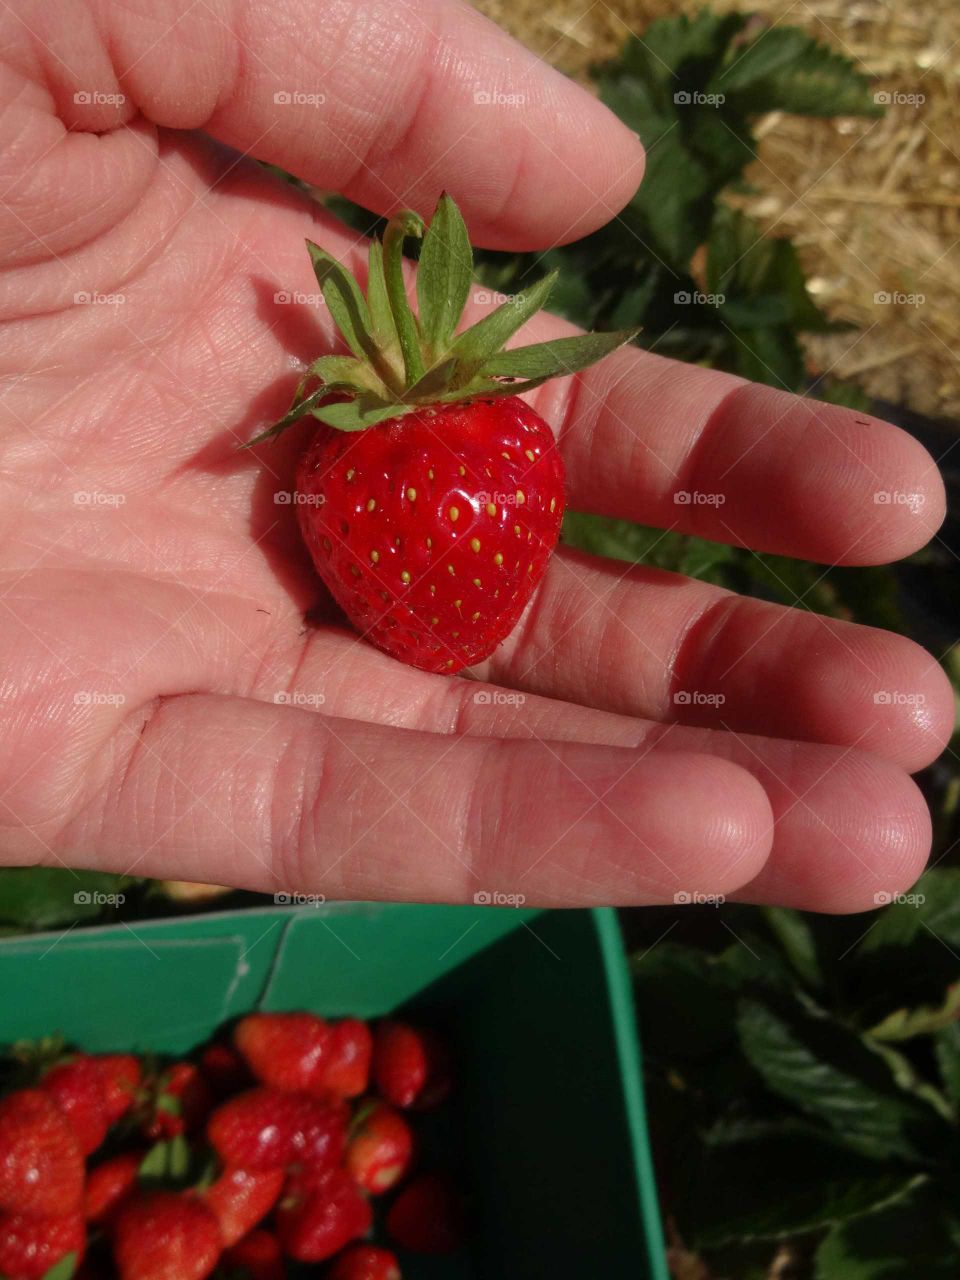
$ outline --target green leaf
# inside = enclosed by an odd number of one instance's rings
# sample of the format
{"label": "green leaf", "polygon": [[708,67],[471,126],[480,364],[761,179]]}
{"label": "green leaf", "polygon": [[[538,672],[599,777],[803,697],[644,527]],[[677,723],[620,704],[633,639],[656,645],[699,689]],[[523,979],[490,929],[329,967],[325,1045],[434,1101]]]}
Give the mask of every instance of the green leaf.
{"label": "green leaf", "polygon": [[472,380],[490,357],[497,352],[516,331],[544,306],[558,273],[552,270],[547,276],[515,297],[507,300],[493,311],[459,335],[450,348],[449,354],[458,358],[462,383]]}
{"label": "green leaf", "polygon": [[336,259],[308,239],[307,244],[316,277],[331,315],[353,354],[360,359],[374,357],[375,349],[371,331],[371,319],[367,304],[356,280]]}
{"label": "green leaf", "polygon": [[424,230],[423,219],[413,210],[403,210],[391,219],[384,232],[383,255],[386,290],[403,356],[406,386],[413,385],[423,375],[424,367],[422,356],[419,327],[408,301],[403,269],[403,243],[407,237],[423,238]]}
{"label": "green leaf", "polygon": [[722,93],[741,109],[755,114],[775,110],[814,116],[856,115],[875,116],[882,114],[882,108],[875,103],[870,80],[858,71],[852,61],[797,27],[781,25],[768,27],[745,48],[732,44],[726,56],[726,65],[717,71],[707,88],[707,93]]}
{"label": "green leaf", "polygon": [[778,1238],[807,1232],[869,1210],[903,1193],[917,1176],[911,1171],[873,1160],[849,1150],[836,1141],[800,1124],[788,1122],[776,1124],[755,1124],[718,1132],[706,1145],[680,1211],[680,1226],[693,1245],[714,1247],[728,1242]]}
{"label": "green leaf", "polygon": [[960,1109],[960,1024],[956,1022],[939,1031],[934,1038],[934,1052],[946,1094],[955,1107]]}
{"label": "green leaf", "polygon": [[871,1039],[879,1041],[900,1041],[932,1034],[960,1019],[960,982],[950,985],[942,1002],[938,1007],[924,1006],[895,1009],[869,1031]]}
{"label": "green leaf", "polygon": [[929,936],[952,948],[960,947],[960,868],[939,868],[925,873],[911,892],[890,903],[858,947],[859,955],[866,956],[887,948],[906,949],[918,938]]}
{"label": "green leaf", "polygon": [[737,1021],[742,1049],[771,1091],[835,1130],[839,1139],[862,1154],[877,1157],[897,1156],[921,1161],[934,1145],[938,1121],[932,1109],[898,1090],[887,1065],[856,1036],[836,1021],[793,1014],[789,1019],[758,1001],[744,1000]]}
{"label": "green leaf", "polygon": [[371,393],[385,398],[390,394],[372,366],[366,361],[346,356],[329,355],[320,357],[309,366],[309,376],[321,379],[327,391],[345,390]]}
{"label": "green leaf", "polygon": [[469,295],[473,272],[473,257],[466,226],[454,201],[444,192],[438,203],[422,243],[417,276],[417,295],[421,335],[433,353],[439,354],[449,346]]}
{"label": "green leaf", "polygon": [[52,1267],[44,1273],[42,1280],[69,1280],[75,1274],[78,1258],[76,1252],[71,1252],[63,1257]]}
{"label": "green leaf", "polygon": [[485,361],[482,372],[483,377],[508,377],[545,380],[574,373],[596,362],[636,337],[637,330],[621,330],[604,333],[592,333],[561,338],[500,352]]}
{"label": "green leaf", "polygon": [[181,1185],[187,1182],[190,1178],[194,1163],[195,1154],[185,1136],[181,1134],[169,1140],[156,1143],[146,1154],[140,1164],[138,1177],[141,1183],[164,1185],[176,1184]]}
{"label": "green leaf", "polygon": [[799,912],[790,909],[769,907],[762,910],[768,925],[778,940],[795,971],[808,986],[816,988],[821,984],[822,979],[813,932],[804,916]]}
{"label": "green leaf", "polygon": [[313,416],[338,430],[349,432],[361,430],[391,418],[401,416],[411,411],[414,406],[398,403],[384,405],[383,401],[378,398],[360,396],[352,400],[322,406],[310,410]]}
{"label": "green leaf", "polygon": [[815,1280],[955,1280],[960,1271],[960,1256],[947,1219],[927,1187],[921,1184],[890,1205],[836,1226],[819,1245],[815,1260]]}
{"label": "green leaf", "polygon": [[374,335],[379,345],[387,351],[394,347],[399,353],[399,341],[394,318],[387,293],[384,269],[382,243],[374,236],[369,243],[367,298]]}
{"label": "green leaf", "polygon": [[136,882],[135,878],[88,872],[76,872],[63,868],[0,868],[0,921],[9,925],[29,929],[48,929],[80,920],[91,919],[115,910],[117,904],[103,901],[105,897],[115,897]]}

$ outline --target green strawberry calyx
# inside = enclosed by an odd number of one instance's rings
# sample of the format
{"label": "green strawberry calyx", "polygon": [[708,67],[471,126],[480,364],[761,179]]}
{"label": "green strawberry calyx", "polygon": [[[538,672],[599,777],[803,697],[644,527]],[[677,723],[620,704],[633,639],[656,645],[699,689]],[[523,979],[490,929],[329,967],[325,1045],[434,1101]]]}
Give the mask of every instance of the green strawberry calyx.
{"label": "green strawberry calyx", "polygon": [[[254,444],[279,434],[306,413],[340,431],[355,432],[426,406],[518,394],[591,365],[636,336],[637,329],[575,335],[504,351],[505,342],[545,304],[558,273],[553,271],[529,289],[506,300],[466,330],[457,330],[473,281],[473,255],[464,221],[453,198],[443,193],[428,227],[417,213],[405,209],[389,220],[381,240],[370,240],[366,293],[338,260],[308,239],[307,245],[323,299],[351,354],[321,356],[310,364],[284,417],[249,443]],[[408,236],[421,240],[416,287],[418,315],[410,306],[404,281],[402,249]]]}

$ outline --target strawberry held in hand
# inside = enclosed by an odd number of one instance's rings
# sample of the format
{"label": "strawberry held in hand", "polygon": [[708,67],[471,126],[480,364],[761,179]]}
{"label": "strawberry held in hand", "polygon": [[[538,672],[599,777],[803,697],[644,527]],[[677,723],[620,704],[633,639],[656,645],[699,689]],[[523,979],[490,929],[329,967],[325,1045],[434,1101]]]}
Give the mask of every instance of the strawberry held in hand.
{"label": "strawberry held in hand", "polygon": [[[307,413],[323,424],[299,463],[296,482],[299,525],[320,576],[357,629],[385,652],[426,671],[452,673],[485,659],[513,629],[539,581],[558,538],[564,507],[563,466],[548,424],[517,396],[550,379],[581,370],[632,338],[633,332],[582,335],[505,351],[502,345],[545,303],[555,272],[458,335],[455,331],[471,287],[472,255],[464,223],[452,198],[442,196],[428,230],[418,214],[405,210],[389,222],[382,243],[371,241],[366,297],[342,265],[311,242],[307,242],[324,299],[352,354],[323,356],[312,363],[287,415],[257,441],[276,434]],[[417,281],[418,317],[410,309],[403,281],[402,244],[407,235],[423,239]]]}

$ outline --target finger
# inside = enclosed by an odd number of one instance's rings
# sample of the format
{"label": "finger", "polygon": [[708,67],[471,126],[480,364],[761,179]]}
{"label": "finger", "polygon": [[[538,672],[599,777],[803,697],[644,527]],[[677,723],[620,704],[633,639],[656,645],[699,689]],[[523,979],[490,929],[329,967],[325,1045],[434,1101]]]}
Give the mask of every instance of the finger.
{"label": "finger", "polygon": [[[733,893],[737,900],[776,903],[801,909],[838,912],[867,910],[909,888],[920,875],[930,851],[931,835],[927,806],[918,788],[899,766],[856,748],[792,742],[685,725],[662,725],[463,679],[442,679],[411,671],[401,683],[384,678],[396,667],[388,658],[330,628],[315,635],[287,666],[302,695],[324,690],[324,702],[313,702],[325,712],[424,729],[440,734],[588,743],[669,753],[706,753],[729,761],[749,771],[764,788],[774,816],[773,848],[759,876]],[[689,880],[674,893],[705,894],[712,890]]]}
{"label": "finger", "polygon": [[270,891],[295,888],[335,897],[464,901],[490,889],[521,893],[529,902],[559,905],[669,901],[685,879],[711,884],[723,893],[757,876],[770,847],[770,812],[763,790],[744,769],[709,757],[655,754],[579,744],[461,739],[363,725],[249,700],[187,695],[160,702],[146,723],[130,721],[116,747],[113,781],[62,835],[56,853],[73,864],[88,863],[95,848],[97,865],[120,871],[229,883]]}
{"label": "finger", "polygon": [[11,38],[39,62],[56,105],[69,128],[105,131],[141,112],[157,125],[204,130],[243,152],[271,161],[324,189],[335,189],[382,213],[409,204],[428,214],[445,187],[458,199],[477,242],[521,248],[573,240],[609,220],[633,194],[642,173],[642,150],[636,136],[599,102],[470,8],[444,0],[420,0],[386,6],[371,0],[342,4],[281,0],[251,5],[232,0],[196,5],[158,0],[147,11],[105,0],[88,5],[72,0],[70,17],[39,0],[29,0],[23,17],[5,22]]}
{"label": "finger", "polygon": [[[560,379],[537,394],[537,407],[559,434],[567,467],[570,505],[580,509],[766,551],[831,563],[876,565],[909,554],[925,544],[941,525],[945,508],[944,487],[936,465],[925,449],[907,433],[868,414],[746,382],[734,376],[627,348],[575,378]],[[541,315],[517,341],[536,341],[573,331],[569,324]]]}
{"label": "finger", "polygon": [[948,743],[956,716],[951,686],[939,664],[913,641],[891,633],[753,599],[682,576],[566,551],[555,555],[525,617],[480,672],[495,683],[636,716],[807,741],[860,746],[914,771],[933,761]]}

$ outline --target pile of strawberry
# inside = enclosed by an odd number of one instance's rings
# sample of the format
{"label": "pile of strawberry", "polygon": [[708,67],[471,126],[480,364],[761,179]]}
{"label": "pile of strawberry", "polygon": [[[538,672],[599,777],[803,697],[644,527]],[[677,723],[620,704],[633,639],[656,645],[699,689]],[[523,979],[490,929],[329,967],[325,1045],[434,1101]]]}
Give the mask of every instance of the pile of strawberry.
{"label": "pile of strawberry", "polygon": [[393,1246],[417,1253],[453,1253],[463,1242],[463,1213],[459,1195],[448,1175],[419,1168],[401,1189],[398,1184],[421,1162],[409,1115],[441,1104],[451,1089],[449,1049],[434,1031],[391,1019],[373,1026],[352,1017],[331,1023],[311,1013],[256,1013],[239,1020],[229,1038],[215,1039],[189,1060],[164,1064],[130,1055],[60,1055],[51,1063],[48,1049],[26,1056],[32,1081],[0,1098],[0,1280],[283,1280],[289,1264],[323,1263],[326,1280],[401,1280],[394,1251],[369,1242],[374,1220],[372,1199],[393,1193],[381,1219]]}

